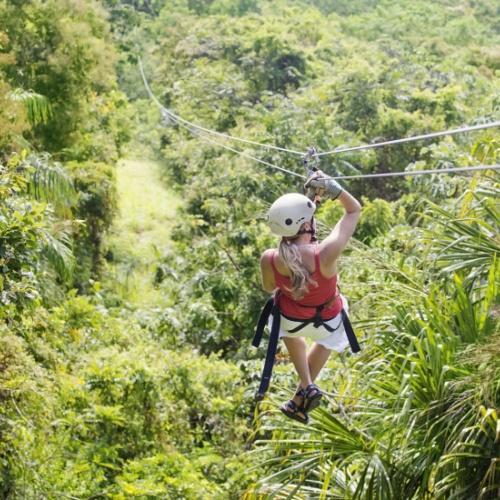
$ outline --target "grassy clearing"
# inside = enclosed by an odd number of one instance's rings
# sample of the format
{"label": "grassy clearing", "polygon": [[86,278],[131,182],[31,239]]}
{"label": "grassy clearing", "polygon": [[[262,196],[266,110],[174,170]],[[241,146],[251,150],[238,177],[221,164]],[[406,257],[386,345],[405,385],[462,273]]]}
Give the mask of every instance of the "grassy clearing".
{"label": "grassy clearing", "polygon": [[117,185],[119,200],[119,211],[108,239],[108,246],[113,258],[107,279],[113,281],[112,288],[131,304],[142,307],[161,303],[162,298],[153,285],[155,263],[170,245],[170,231],[175,222],[176,210],[180,202],[179,198],[171,191],[166,189],[159,176],[159,166],[156,162],[147,160],[122,160],[117,167]]}

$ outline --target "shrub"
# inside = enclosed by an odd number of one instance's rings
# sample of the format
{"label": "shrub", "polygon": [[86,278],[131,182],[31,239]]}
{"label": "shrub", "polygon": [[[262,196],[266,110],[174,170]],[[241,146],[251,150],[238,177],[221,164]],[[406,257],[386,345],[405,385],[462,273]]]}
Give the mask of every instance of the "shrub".
{"label": "shrub", "polygon": [[75,285],[81,290],[87,288],[89,279],[98,276],[101,267],[102,255],[102,239],[105,232],[110,226],[116,211],[117,203],[114,167],[107,164],[87,161],[89,162],[68,162],[67,167],[73,176],[75,187],[78,192],[78,199],[75,216],[85,221],[85,225],[77,236],[75,252],[78,264],[75,279]]}

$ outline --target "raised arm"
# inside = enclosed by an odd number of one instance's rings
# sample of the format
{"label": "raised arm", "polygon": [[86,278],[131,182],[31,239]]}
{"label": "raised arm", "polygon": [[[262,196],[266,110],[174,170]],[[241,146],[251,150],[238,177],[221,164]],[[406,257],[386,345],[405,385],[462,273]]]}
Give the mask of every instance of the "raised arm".
{"label": "raised arm", "polygon": [[310,178],[306,184],[306,188],[314,190],[312,194],[326,195],[332,199],[337,199],[343,205],[345,212],[328,237],[319,245],[319,249],[323,265],[327,268],[332,267],[346,246],[356,227],[360,217],[361,211],[361,205],[358,200],[340,186],[335,180],[328,177],[322,172],[318,171]]}
{"label": "raised arm", "polygon": [[326,239],[322,241],[319,247],[322,262],[327,267],[333,266],[344,249],[355,230],[361,214],[361,204],[351,194],[344,190],[338,197],[339,202],[343,205],[345,212]]}

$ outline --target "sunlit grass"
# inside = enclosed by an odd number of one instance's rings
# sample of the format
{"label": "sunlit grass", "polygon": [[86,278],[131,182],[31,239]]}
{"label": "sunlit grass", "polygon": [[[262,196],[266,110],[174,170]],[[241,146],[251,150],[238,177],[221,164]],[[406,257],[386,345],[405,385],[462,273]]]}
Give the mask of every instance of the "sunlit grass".
{"label": "sunlit grass", "polygon": [[171,229],[175,221],[176,210],[181,200],[171,191],[167,190],[160,179],[158,163],[147,160],[122,160],[117,167],[117,187],[119,200],[118,213],[107,242],[112,258],[113,265],[110,266],[108,278],[114,281],[114,287],[119,290],[122,298],[138,306],[155,305],[162,302],[162,298],[153,285],[155,263],[169,246]]}

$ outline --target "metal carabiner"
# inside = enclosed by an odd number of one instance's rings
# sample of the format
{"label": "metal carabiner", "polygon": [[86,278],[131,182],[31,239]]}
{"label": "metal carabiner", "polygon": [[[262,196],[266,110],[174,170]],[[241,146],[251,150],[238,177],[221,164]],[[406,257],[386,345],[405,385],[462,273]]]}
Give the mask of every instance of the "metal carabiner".
{"label": "metal carabiner", "polygon": [[[315,147],[310,146],[307,151],[303,158],[303,162],[307,177],[309,178],[312,174],[312,172],[315,172],[319,170],[319,164],[320,160]],[[318,206],[321,202],[321,197],[315,193],[312,201]]]}
{"label": "metal carabiner", "polygon": [[306,175],[310,175],[310,171],[316,172],[319,168],[319,157],[315,147],[310,146],[307,151],[303,158],[303,163],[306,170]]}

